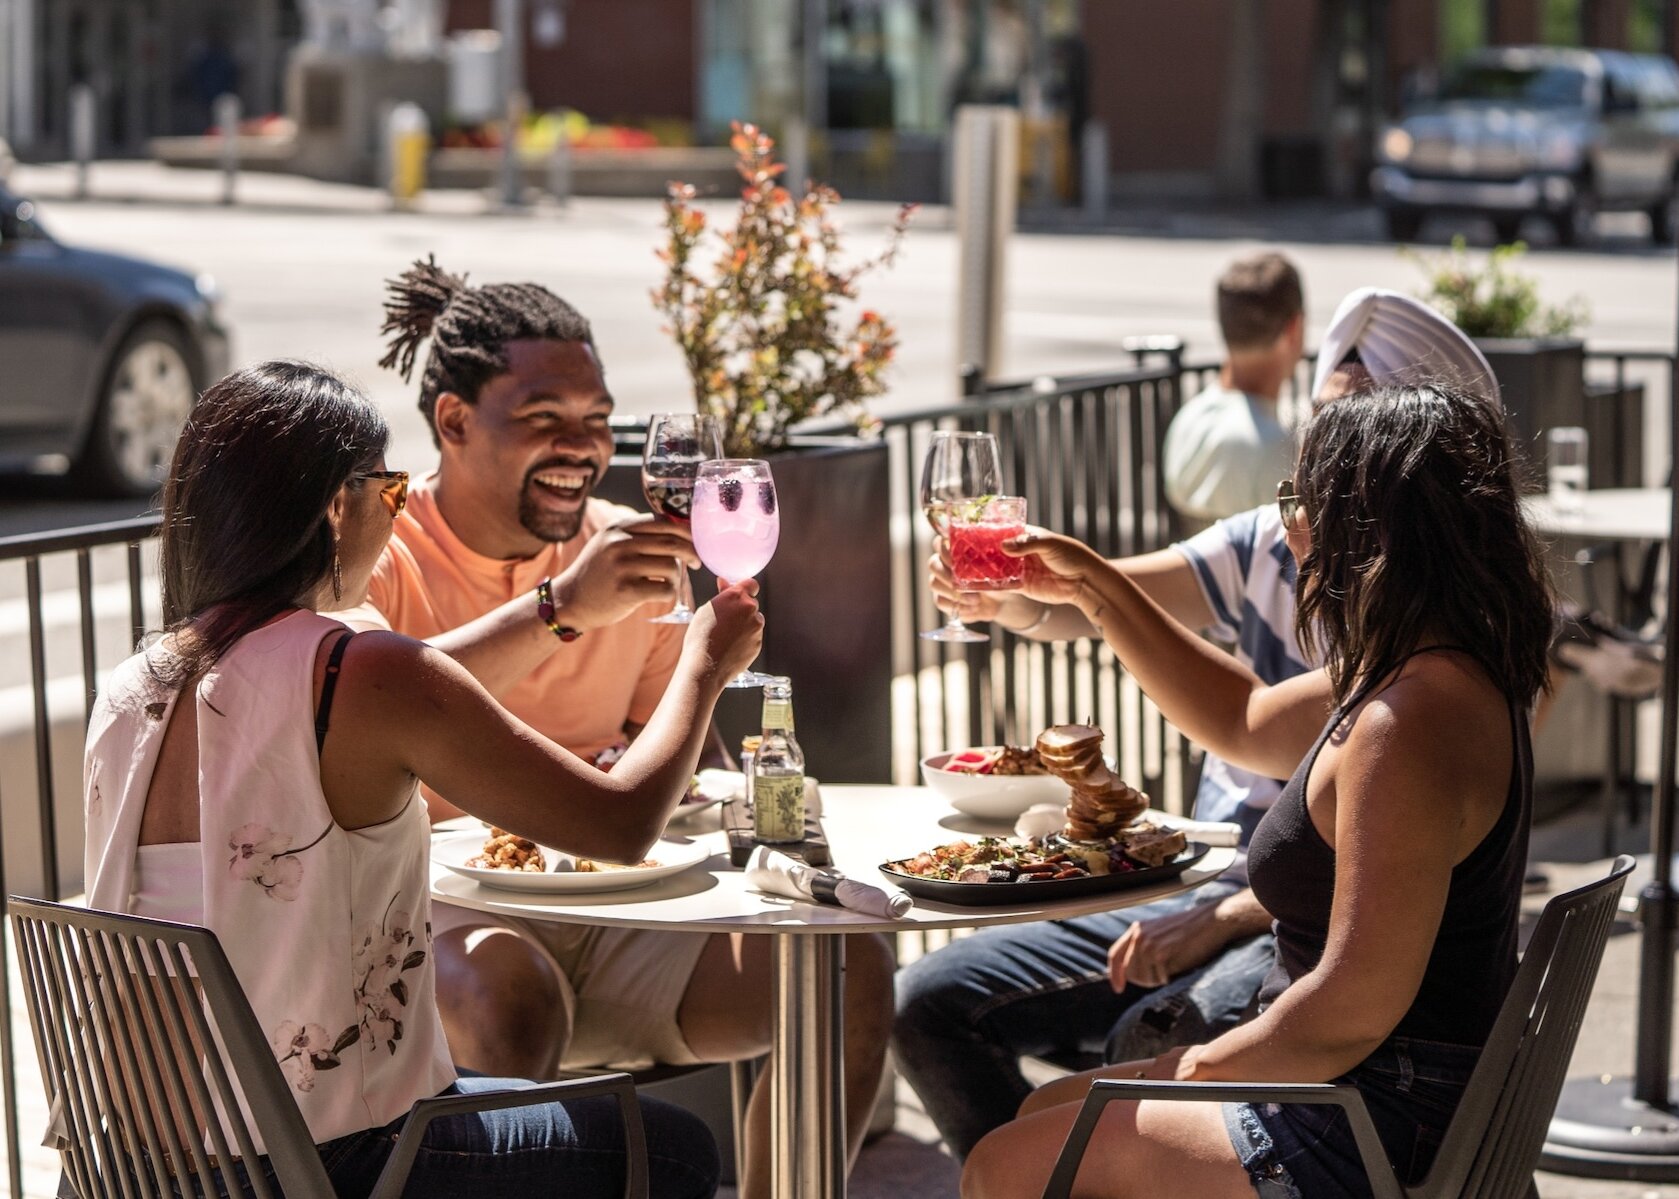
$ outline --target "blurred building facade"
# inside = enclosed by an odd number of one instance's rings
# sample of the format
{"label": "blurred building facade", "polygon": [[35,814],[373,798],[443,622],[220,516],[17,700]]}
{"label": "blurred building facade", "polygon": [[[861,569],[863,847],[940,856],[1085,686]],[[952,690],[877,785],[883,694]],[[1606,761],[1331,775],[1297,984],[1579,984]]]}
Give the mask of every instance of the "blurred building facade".
{"label": "blurred building facade", "polygon": [[[1081,131],[1094,120],[1106,131],[1113,194],[1248,197],[1357,193],[1375,126],[1427,75],[1478,44],[1542,42],[1673,51],[1676,0],[758,0],[517,0],[524,26],[525,80],[534,109],[574,108],[597,120],[652,128],[664,140],[715,144],[737,118],[806,138],[814,170],[854,195],[941,199],[954,107],[975,102],[1015,105],[1023,112],[1028,202],[1070,201],[1077,193]],[[139,153],[150,135],[202,132],[217,91],[237,90],[248,115],[283,111],[287,56],[299,43],[391,46],[391,29],[435,25],[439,34],[493,27],[503,0],[0,0],[0,130],[25,154],[44,156],[64,151],[69,85],[87,82],[99,97],[102,152]]]}

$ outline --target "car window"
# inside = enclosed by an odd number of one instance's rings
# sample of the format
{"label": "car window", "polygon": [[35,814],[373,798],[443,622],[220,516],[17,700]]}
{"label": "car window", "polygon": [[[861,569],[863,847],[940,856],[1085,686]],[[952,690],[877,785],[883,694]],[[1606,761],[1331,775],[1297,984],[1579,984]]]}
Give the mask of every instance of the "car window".
{"label": "car window", "polygon": [[1652,57],[1638,60],[1641,70],[1640,91],[1643,107],[1655,110],[1671,109],[1679,106],[1679,79],[1675,75],[1672,61]]}
{"label": "car window", "polygon": [[1585,73],[1577,68],[1558,66],[1517,66],[1488,62],[1466,64],[1448,77],[1441,91],[1441,98],[1450,101],[1500,102],[1538,108],[1578,107],[1586,103],[1587,79]]}

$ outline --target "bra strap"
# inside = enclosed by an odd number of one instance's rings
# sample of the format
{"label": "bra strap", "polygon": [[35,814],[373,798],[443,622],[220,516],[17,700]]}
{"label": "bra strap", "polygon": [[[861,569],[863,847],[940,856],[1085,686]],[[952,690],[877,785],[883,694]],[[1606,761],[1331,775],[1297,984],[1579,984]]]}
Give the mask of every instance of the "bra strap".
{"label": "bra strap", "polygon": [[329,655],[319,703],[315,725],[318,756],[323,750],[329,724],[331,708],[344,654],[354,633],[346,630],[338,639]]}

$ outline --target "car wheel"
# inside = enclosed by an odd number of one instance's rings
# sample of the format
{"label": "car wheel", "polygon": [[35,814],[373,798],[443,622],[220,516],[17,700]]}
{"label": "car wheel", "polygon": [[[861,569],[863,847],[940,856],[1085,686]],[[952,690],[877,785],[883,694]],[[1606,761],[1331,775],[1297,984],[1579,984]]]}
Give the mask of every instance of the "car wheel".
{"label": "car wheel", "polygon": [[155,319],[141,324],[124,339],[113,357],[81,460],[77,464],[78,473],[90,487],[104,493],[125,496],[152,495],[161,485],[177,440],[198,396],[185,338],[174,325]]}
{"label": "car wheel", "polygon": [[1589,244],[1595,239],[1598,210],[1597,201],[1591,192],[1582,188],[1570,208],[1556,215],[1553,220],[1558,240],[1563,246],[1576,246]]}
{"label": "car wheel", "polygon": [[1385,211],[1385,219],[1388,235],[1391,240],[1402,242],[1414,241],[1420,232],[1423,224],[1423,216],[1420,212],[1406,209],[1390,208]]}
{"label": "car wheel", "polygon": [[1493,222],[1496,242],[1500,245],[1509,245],[1520,240],[1522,221],[1520,216],[1496,217]]}

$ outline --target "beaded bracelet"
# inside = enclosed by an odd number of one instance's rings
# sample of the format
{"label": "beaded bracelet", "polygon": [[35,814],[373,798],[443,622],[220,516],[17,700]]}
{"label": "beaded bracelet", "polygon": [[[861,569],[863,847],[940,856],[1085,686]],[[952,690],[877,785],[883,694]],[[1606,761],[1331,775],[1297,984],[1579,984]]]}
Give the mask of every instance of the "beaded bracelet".
{"label": "beaded bracelet", "polygon": [[559,624],[556,618],[557,612],[552,598],[551,579],[545,576],[538,584],[536,590],[538,614],[553,634],[563,642],[572,642],[583,636],[582,631],[573,627]]}

